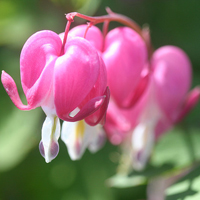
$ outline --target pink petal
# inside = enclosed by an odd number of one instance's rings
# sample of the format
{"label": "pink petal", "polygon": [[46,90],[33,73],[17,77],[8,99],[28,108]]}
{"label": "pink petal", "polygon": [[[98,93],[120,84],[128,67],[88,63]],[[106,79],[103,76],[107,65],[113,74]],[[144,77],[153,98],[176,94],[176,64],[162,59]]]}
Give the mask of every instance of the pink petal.
{"label": "pink petal", "polygon": [[62,44],[60,39],[58,35],[51,31],[40,31],[31,36],[27,41],[24,46],[21,53],[20,62],[21,80],[23,89],[27,98],[28,104],[35,106],[42,102],[46,96],[50,91],[52,83],[54,66],[56,59],[59,55]]}
{"label": "pink petal", "polygon": [[94,113],[96,111],[101,107],[104,101],[105,97],[106,96],[99,96],[101,97],[97,97],[92,99],[84,105],[78,113],[73,117],[72,117],[68,114],[59,113],[57,112],[58,117],[63,120],[66,121],[72,122],[79,121]]}
{"label": "pink petal", "polygon": [[70,112],[71,112],[80,105],[92,89],[96,82],[98,78],[99,74],[100,63],[98,54],[94,47],[92,47],[90,43],[86,40],[82,38],[76,38],[67,42],[66,48],[65,50],[65,54],[57,59],[55,66],[54,87],[54,95],[55,99],[54,100],[57,114],[62,118],[69,117]]}
{"label": "pink petal", "polygon": [[164,118],[160,118],[156,125],[155,130],[155,139],[158,140],[159,138],[173,127],[173,123],[169,120],[168,119],[163,117]]}
{"label": "pink petal", "polygon": [[107,86],[107,73],[105,65],[101,57],[99,55],[99,64],[100,62],[99,73],[98,78],[95,84],[92,89],[87,96],[82,102],[81,105],[79,105],[80,108],[87,102],[91,99],[97,96],[102,96],[104,93]]}
{"label": "pink petal", "polygon": [[104,63],[101,57],[99,57],[100,61],[100,72],[97,81],[94,86],[90,92],[84,100],[79,107],[80,108],[84,105],[90,100],[98,96],[105,96],[105,99],[103,104],[99,110],[98,110],[94,113],[86,118],[85,121],[91,126],[97,125],[102,120],[103,120],[102,123],[105,123],[103,122],[105,119],[105,115],[107,108],[109,100],[110,94],[109,90],[107,87],[107,77],[106,68]]}
{"label": "pink petal", "polygon": [[104,93],[105,99],[102,105],[97,111],[85,118],[86,123],[90,125],[90,126],[94,126],[98,124],[99,123],[103,125],[104,125],[106,116],[106,113],[110,97],[110,92],[108,87],[107,87]]}
{"label": "pink petal", "polygon": [[128,109],[124,109],[119,107],[113,102],[111,101],[109,104],[107,113],[105,126],[104,126],[110,140],[112,144],[118,144],[120,143],[128,137],[131,131],[133,131],[135,127],[139,124],[151,123],[155,125],[158,120],[159,120],[159,116],[162,116],[162,113],[160,111],[155,98],[154,93],[154,89],[155,85],[151,75],[150,73],[149,79],[148,86],[143,93],[141,97],[133,107]]}
{"label": "pink petal", "polygon": [[[36,82],[31,89],[28,89],[26,93],[27,100],[29,105],[36,107],[46,105],[46,102],[50,102],[46,99],[49,98],[54,98],[51,96],[52,92],[51,92],[53,85],[53,77],[54,69],[56,58],[51,62],[50,62],[48,66],[46,66],[44,70],[42,72],[39,79]],[[51,106],[52,108],[52,105]]]}
{"label": "pink petal", "polygon": [[136,87],[135,91],[128,97],[124,103],[126,104],[124,104],[126,108],[129,108],[136,104],[137,102],[143,94],[147,87],[148,87],[149,79],[150,74],[149,73],[147,69],[146,68],[143,75],[143,71],[141,77],[141,78],[137,86]]}
{"label": "pink petal", "polygon": [[180,49],[176,47],[170,46],[160,47],[153,55],[152,60],[153,75],[156,82],[156,88],[157,98],[160,105],[170,120],[171,118],[172,122],[177,116],[177,109],[182,102],[186,95],[190,87],[191,81],[191,65],[189,60],[186,54]]}
{"label": "pink petal", "polygon": [[29,105],[25,105],[22,103],[18,93],[18,91],[15,83],[11,76],[4,71],[2,71],[1,80],[4,87],[9,96],[16,107],[22,110],[29,110],[34,108],[34,107]]}
{"label": "pink petal", "polygon": [[122,27],[120,28],[116,28],[108,33],[105,39],[105,44],[104,51],[102,55],[104,61],[107,68],[108,81],[108,85],[111,91],[111,94],[117,104],[121,107],[127,107],[126,103],[127,99],[134,93],[136,88],[139,83],[140,79],[140,75],[147,61],[147,51],[146,46],[142,38],[133,30],[127,27]]}
{"label": "pink petal", "polygon": [[190,93],[188,94],[183,106],[182,107],[181,113],[179,113],[179,115],[176,121],[176,123],[182,120],[196,105],[199,101],[200,97],[200,87],[198,87],[194,88],[192,91],[188,92]]}
{"label": "pink petal", "polygon": [[[102,51],[103,49],[103,37],[101,32],[98,27],[94,26],[91,26],[88,30],[86,36],[85,40],[86,38],[92,45],[93,46],[99,51]],[[77,36],[82,37],[84,37],[85,32],[87,27],[89,27],[86,25],[80,25],[75,27],[69,31],[68,39],[70,40],[72,38]]]}
{"label": "pink petal", "polygon": [[117,145],[121,143],[128,135],[135,125],[136,125],[137,119],[139,115],[138,109],[135,109],[135,107],[131,109],[124,109],[120,108],[111,100],[110,100],[106,116],[106,121],[104,127],[104,128],[109,139],[111,143]]}

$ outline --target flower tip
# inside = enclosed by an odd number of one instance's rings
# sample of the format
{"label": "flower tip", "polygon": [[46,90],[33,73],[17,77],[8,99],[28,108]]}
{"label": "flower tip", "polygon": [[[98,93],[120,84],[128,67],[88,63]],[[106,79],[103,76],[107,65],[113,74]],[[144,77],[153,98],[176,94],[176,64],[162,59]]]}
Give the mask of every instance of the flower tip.
{"label": "flower tip", "polygon": [[94,107],[96,109],[100,107],[103,103],[106,97],[105,95],[101,97],[103,98],[101,99],[96,101]]}
{"label": "flower tip", "polygon": [[77,14],[77,12],[70,12],[72,13],[65,14],[67,20],[71,22],[75,21],[74,20],[74,18]]}
{"label": "flower tip", "polygon": [[196,106],[200,99],[200,87],[198,86],[196,87],[192,90],[191,90],[187,96],[186,101],[185,99],[184,105],[182,110],[179,114],[176,120],[174,121],[177,123],[181,121],[192,109]]}
{"label": "flower tip", "polygon": [[105,9],[108,14],[114,14],[114,12],[109,8],[111,7],[106,7]]}
{"label": "flower tip", "polygon": [[41,154],[45,159],[46,163],[48,163],[52,161],[58,154],[59,150],[59,146],[57,142],[53,141],[52,141],[49,151],[45,152],[45,149],[42,141],[40,141],[39,148],[39,150]]}
{"label": "flower tip", "polygon": [[25,110],[29,110],[34,108],[34,107],[29,105],[25,105],[22,103],[20,98],[19,95],[16,84],[11,76],[8,74],[3,70],[2,69],[1,80],[2,84],[10,98],[14,104],[18,109]]}
{"label": "flower tip", "polygon": [[41,140],[39,144],[39,149],[40,153],[44,158],[45,156],[45,155],[43,143]]}
{"label": "flower tip", "polygon": [[138,163],[133,162],[133,164],[132,164],[134,169],[139,172],[140,171],[144,170],[144,169],[146,165],[146,163],[142,163],[136,162]]}
{"label": "flower tip", "polygon": [[1,78],[2,84],[3,82],[6,77],[6,75],[9,75],[3,70],[2,69]]}

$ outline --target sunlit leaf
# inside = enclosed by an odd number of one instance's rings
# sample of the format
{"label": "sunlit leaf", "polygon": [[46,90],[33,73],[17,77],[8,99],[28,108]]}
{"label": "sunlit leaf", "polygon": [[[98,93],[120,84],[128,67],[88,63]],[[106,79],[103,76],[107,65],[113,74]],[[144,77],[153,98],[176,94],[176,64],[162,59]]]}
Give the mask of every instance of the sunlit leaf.
{"label": "sunlit leaf", "polygon": [[84,2],[82,7],[78,9],[78,12],[89,15],[93,15],[95,13],[101,2],[101,0],[85,0],[81,2]]}
{"label": "sunlit leaf", "polygon": [[113,187],[119,188],[134,187],[139,185],[143,185],[147,183],[150,178],[155,178],[153,177],[161,176],[167,173],[168,172],[173,171],[173,165],[167,164],[166,164],[159,167],[150,166],[150,165],[145,168],[144,170],[140,171],[132,171],[129,175],[117,174],[107,180],[107,182],[108,186]]}
{"label": "sunlit leaf", "polygon": [[140,185],[145,184],[147,180],[145,176],[139,175],[134,176],[130,177],[118,174],[112,177],[107,180],[107,185],[110,187],[123,188],[132,187]]}
{"label": "sunlit leaf", "polygon": [[[41,119],[41,111],[37,109],[33,111],[26,112],[19,110],[15,107],[6,117],[6,119],[2,119],[0,125],[1,129],[0,134],[0,171],[8,170],[9,169],[13,167],[17,164],[25,157],[32,147],[36,145],[38,142],[38,138],[40,134],[40,130],[39,126],[38,126]],[[3,117],[2,115],[1,118]]]}
{"label": "sunlit leaf", "polygon": [[173,199],[179,200],[183,200],[181,199],[188,200],[199,200],[200,198],[200,166],[198,165],[197,167],[188,174],[180,179],[180,180],[167,189],[166,194],[166,200],[175,200]]}
{"label": "sunlit leaf", "polygon": [[8,18],[2,19],[0,22],[0,45],[11,45],[18,48],[21,48],[26,39],[34,32],[35,24],[34,18],[33,20],[30,15],[26,14],[21,15],[17,14],[19,15],[13,15]]}
{"label": "sunlit leaf", "polygon": [[186,134],[185,130],[179,128],[175,128],[175,129],[164,135],[158,142],[156,146],[152,155],[151,164],[155,166],[160,166],[164,164],[165,163],[171,164],[175,167],[178,168],[182,168],[188,166],[194,162],[194,160],[200,160],[200,150],[199,146],[200,136],[200,130],[198,129],[189,129]]}

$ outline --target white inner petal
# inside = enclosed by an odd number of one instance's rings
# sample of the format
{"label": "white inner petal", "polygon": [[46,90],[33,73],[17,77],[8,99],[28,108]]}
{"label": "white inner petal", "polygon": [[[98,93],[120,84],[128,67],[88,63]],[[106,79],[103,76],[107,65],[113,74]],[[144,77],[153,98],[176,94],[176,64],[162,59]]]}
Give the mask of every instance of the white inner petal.
{"label": "white inner petal", "polygon": [[55,152],[56,155],[52,155],[52,151],[53,145],[55,146],[60,136],[60,125],[59,118],[56,116],[54,116],[50,115],[52,116],[47,116],[43,124],[42,131],[42,143],[44,150],[44,154],[45,160],[47,163],[54,159],[58,152]]}
{"label": "white inner petal", "polygon": [[87,147],[92,152],[94,152],[98,150],[104,143],[104,132],[100,131],[99,126],[90,126],[83,120],[80,121],[76,122],[68,122],[64,121],[62,127],[61,138],[66,145],[68,150],[69,155],[72,160],[76,160],[81,158]]}
{"label": "white inner petal", "polygon": [[137,126],[133,132],[132,137],[133,156],[133,166],[136,167],[134,168],[139,170],[143,169],[147,161],[150,156],[154,143],[154,129],[155,123],[151,123],[145,122],[147,123],[141,123]]}

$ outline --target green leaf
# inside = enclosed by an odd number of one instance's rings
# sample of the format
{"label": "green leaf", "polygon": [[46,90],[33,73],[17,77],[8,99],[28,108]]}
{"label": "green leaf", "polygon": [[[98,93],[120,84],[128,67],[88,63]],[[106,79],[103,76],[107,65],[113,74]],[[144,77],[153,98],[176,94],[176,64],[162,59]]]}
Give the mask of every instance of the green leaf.
{"label": "green leaf", "polygon": [[109,179],[108,180],[108,185],[112,187],[122,188],[129,187],[134,187],[139,185],[143,185],[145,183],[150,179],[161,176],[169,177],[169,176],[182,170],[191,165],[198,160],[200,160],[200,150],[199,146],[200,136],[198,129],[192,129],[188,131],[185,126],[184,128],[176,127],[175,129],[167,133],[159,140],[154,149],[151,160],[148,166],[143,170],[138,172],[133,170],[129,175],[125,175],[117,174]]}
{"label": "green leaf", "polygon": [[[87,1],[82,1],[85,3],[81,5],[83,5],[79,10],[78,8],[78,12],[83,13],[81,14],[93,15],[95,13],[101,2],[101,0],[85,0]],[[75,2],[74,0],[72,1]]]}
{"label": "green leaf", "polygon": [[198,166],[185,176],[183,177],[177,182],[168,188],[166,192],[166,200],[173,200],[175,199],[180,200],[184,199],[185,200],[199,200],[200,198],[200,166]]}
{"label": "green leaf", "polygon": [[200,138],[199,129],[191,129],[185,133],[186,129],[175,128],[175,129],[168,133],[167,133],[160,139],[155,147],[154,151],[152,156],[151,163],[154,166],[160,166],[167,163],[172,164],[175,168],[179,168],[180,169],[190,165],[196,160],[200,160],[200,151],[199,144]]}
{"label": "green leaf", "polygon": [[130,177],[124,175],[116,174],[116,175],[108,179],[106,182],[109,187],[123,188],[132,187],[145,184],[147,180],[145,176],[139,175],[137,175]]}
{"label": "green leaf", "polygon": [[173,165],[166,164],[159,167],[156,167],[149,165],[143,170],[141,171],[132,171],[129,175],[123,174],[117,174],[107,180],[107,182],[108,186],[112,187],[121,188],[133,187],[146,184],[150,178],[152,178],[163,175],[164,174],[167,172],[172,171],[173,167]]}

